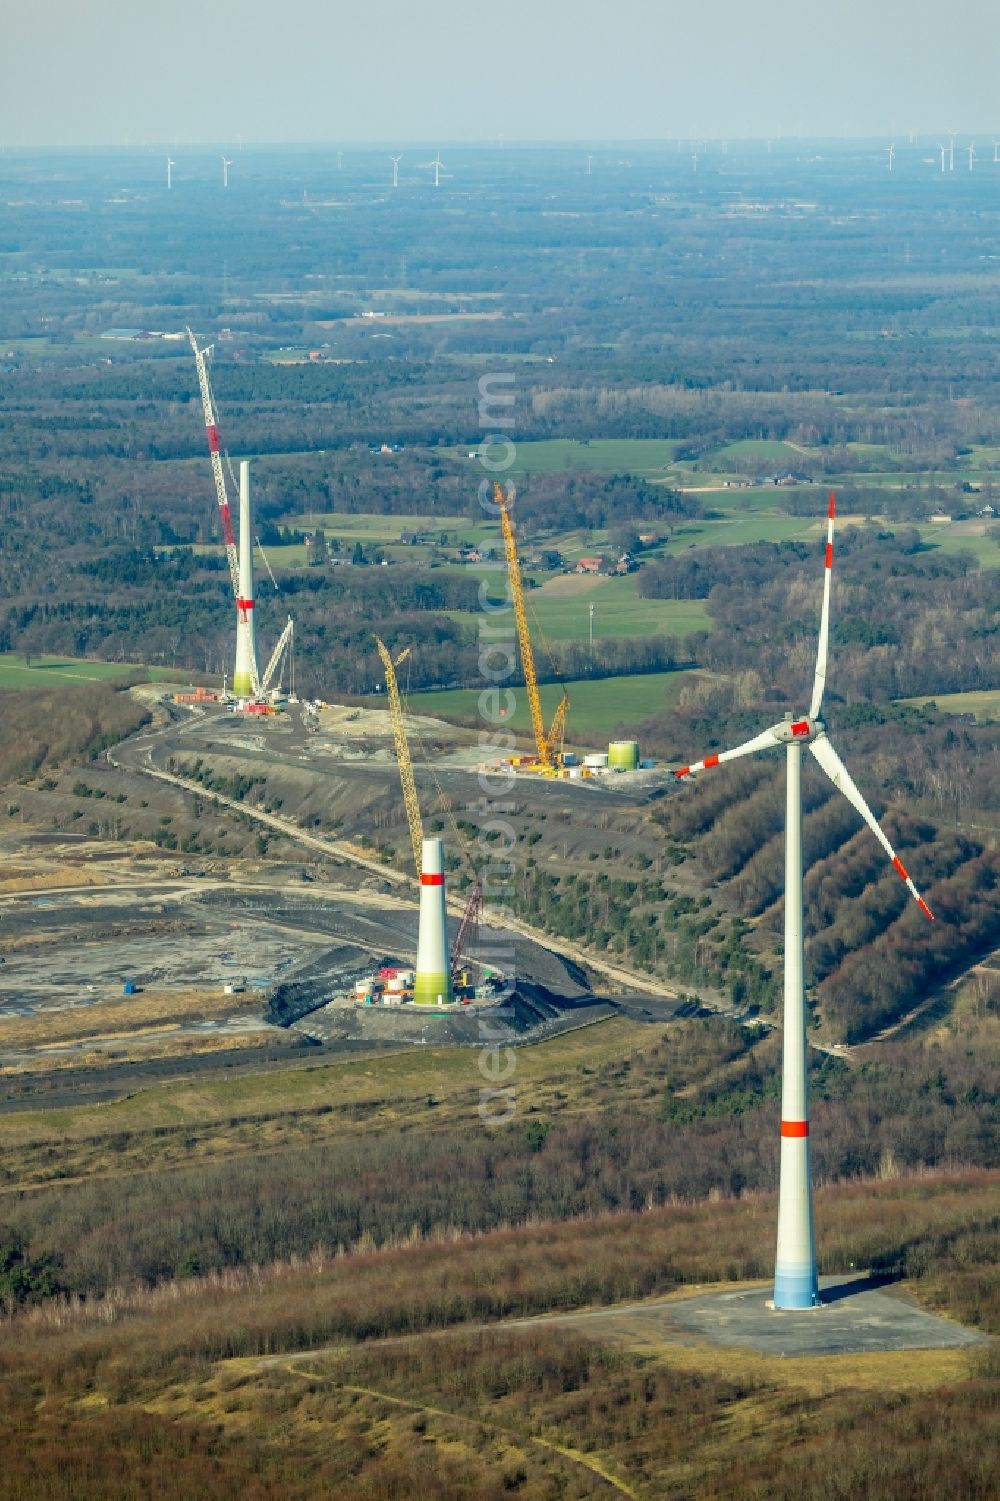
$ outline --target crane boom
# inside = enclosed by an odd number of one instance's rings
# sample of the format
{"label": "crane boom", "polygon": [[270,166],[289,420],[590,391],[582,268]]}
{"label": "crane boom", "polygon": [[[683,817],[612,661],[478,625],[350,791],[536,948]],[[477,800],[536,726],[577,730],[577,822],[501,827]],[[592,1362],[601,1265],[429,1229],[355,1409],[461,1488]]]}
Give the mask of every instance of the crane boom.
{"label": "crane boom", "polygon": [[470,894],[451,952],[450,962],[452,974],[456,970],[463,953],[470,929],[480,919],[483,908],[483,894],[484,880],[481,872],[477,877]]}
{"label": "crane boom", "polygon": [[385,670],[394,741],[404,801],[408,820],[417,876],[421,874],[422,860],[423,828],[413,771],[405,729],[404,717],[395,669],[409,656],[410,648],[406,649],[394,660],[380,637],[375,636],[377,648]]}
{"label": "crane boom", "polygon": [[561,762],[565,723],[569,707],[569,697],[564,689],[550,729],[546,732],[526,611],[520,562],[509,506],[508,494],[500,482],[494,482],[494,500],[499,510],[524,677],[538,759],[541,770],[550,772]]}
{"label": "crane boom", "polygon": [[264,673],[260,680],[260,695],[266,694],[270,686],[274,673],[278,666],[286,647],[290,644],[294,634],[293,618],[289,616],[268,663]]}
{"label": "crane boom", "polygon": [[199,348],[193,331],[188,326],[187,333],[195,356],[200,391],[214,479],[234,595],[238,609],[240,604],[239,569],[235,535],[222,462],[217,414],[207,369],[206,357],[213,346],[208,346],[203,350]]}
{"label": "crane boom", "polygon": [[552,765],[551,749],[545,729],[532,647],[525,606],[521,569],[509,507],[509,500],[503,485],[497,481],[493,488],[494,500],[499,510],[524,678],[537,754],[543,769]]}

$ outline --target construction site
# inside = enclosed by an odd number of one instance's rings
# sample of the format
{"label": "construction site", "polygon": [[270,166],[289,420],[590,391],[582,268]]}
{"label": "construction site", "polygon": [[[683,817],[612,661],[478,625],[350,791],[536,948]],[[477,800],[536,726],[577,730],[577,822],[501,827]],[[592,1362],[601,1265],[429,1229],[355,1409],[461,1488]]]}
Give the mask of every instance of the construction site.
{"label": "construction site", "polygon": [[[87,1072],[90,1093],[125,1067],[158,1074],[175,1066],[255,1065],[309,1048],[349,1049],[432,1044],[482,1046],[482,1039],[540,1038],[608,1016],[635,985],[629,970],[596,969],[571,945],[552,944],[514,922],[501,871],[513,867],[480,839],[466,815],[486,813],[485,785],[517,785],[517,801],[505,803],[523,840],[536,816],[566,830],[549,858],[565,858],[568,838],[595,857],[613,824],[641,846],[641,806],[664,792],[665,774],[641,768],[636,741],[612,743],[607,752],[574,755],[565,745],[569,698],[564,690],[550,725],[544,721],[508,490],[494,487],[535,750],[484,761],[477,734],[407,710],[397,672],[410,653],[372,636],[384,681],[383,708],[299,701],[294,678],[294,625],[291,614],[261,669],[255,623],[255,558],[258,554],[279,589],[256,536],[248,459],[233,465],[222,441],[206,349],[189,330],[235,614],[232,671],[219,686],[135,688],[153,717],[149,729],[117,746],[89,770],[87,796],[157,809],[159,831],[187,828],[183,849],[197,850],[199,827],[251,826],[268,861],[171,857],[172,834],[158,851],[41,834],[7,838],[7,856],[33,873],[29,888],[15,876],[0,893],[5,962],[0,1057],[10,1100],[38,1087],[59,1091]],[[669,1014],[680,1004],[668,989],[651,985],[650,1002]],[[587,819],[574,816],[580,797],[588,801]],[[46,806],[58,816],[60,788]],[[238,520],[229,495],[238,486]]]}

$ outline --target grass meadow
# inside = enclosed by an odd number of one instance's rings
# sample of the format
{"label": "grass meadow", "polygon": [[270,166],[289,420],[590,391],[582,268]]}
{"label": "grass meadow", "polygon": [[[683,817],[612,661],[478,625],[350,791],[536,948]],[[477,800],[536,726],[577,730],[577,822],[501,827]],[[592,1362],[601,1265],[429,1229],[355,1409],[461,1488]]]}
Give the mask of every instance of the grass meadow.
{"label": "grass meadow", "polygon": [[[682,670],[590,680],[569,681],[565,686],[571,704],[566,729],[566,745],[577,747],[573,725],[586,725],[588,734],[587,749],[601,749],[596,742],[600,737],[633,732],[648,716],[675,703],[690,674]],[[407,705],[411,712],[464,722],[478,720],[478,692],[472,689],[454,689],[411,694]],[[526,694],[522,688],[514,688],[516,706],[510,719],[503,722],[519,733],[529,733],[531,728]],[[551,720],[562,694],[562,684],[540,684],[543,711],[547,722]]]}
{"label": "grass meadow", "polygon": [[59,682],[76,683],[105,682],[135,676],[137,672],[157,681],[167,681],[179,678],[179,671],[159,668],[138,668],[133,664],[110,663],[64,657],[30,655],[30,663],[23,654],[0,653],[0,690],[26,690],[56,686]]}

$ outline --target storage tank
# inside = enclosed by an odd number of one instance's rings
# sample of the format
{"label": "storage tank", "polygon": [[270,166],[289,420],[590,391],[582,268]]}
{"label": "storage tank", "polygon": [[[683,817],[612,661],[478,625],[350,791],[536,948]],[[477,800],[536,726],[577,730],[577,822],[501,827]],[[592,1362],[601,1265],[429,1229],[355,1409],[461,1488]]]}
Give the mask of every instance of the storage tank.
{"label": "storage tank", "polygon": [[609,743],[607,764],[610,771],[632,771],[638,769],[640,759],[638,742],[634,740],[623,740]]}
{"label": "storage tank", "polygon": [[609,759],[607,753],[594,753],[586,755],[584,761],[584,766],[591,770],[601,770],[607,768]]}

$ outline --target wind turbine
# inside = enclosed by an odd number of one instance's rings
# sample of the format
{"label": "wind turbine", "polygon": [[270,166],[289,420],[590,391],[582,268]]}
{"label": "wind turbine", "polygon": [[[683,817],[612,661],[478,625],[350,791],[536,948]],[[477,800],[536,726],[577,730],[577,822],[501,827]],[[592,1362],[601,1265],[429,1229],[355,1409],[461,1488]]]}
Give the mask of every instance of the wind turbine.
{"label": "wind turbine", "polygon": [[969,171],[972,172],[975,155],[975,144],[971,141],[967,149],[968,153],[968,157]]}
{"label": "wind turbine", "polygon": [[176,163],[169,155],[166,158],[166,185],[168,192],[172,187],[172,170]]}
{"label": "wind turbine", "polygon": [[940,169],[943,174],[945,171],[945,166],[946,148],[942,145],[938,147],[940,154]]}
{"label": "wind turbine", "polygon": [[994,164],[1000,163],[1000,155],[998,155],[998,149],[1000,149],[1000,141],[993,141],[994,149],[994,156],[993,160]]}
{"label": "wind turbine", "polygon": [[223,156],[221,157],[223,172],[223,185],[224,189],[228,189],[228,168],[232,165],[232,161]]}
{"label": "wind turbine", "polygon": [[440,152],[438,150],[434,159],[430,165],[434,168],[435,175],[434,184],[435,188],[439,188],[440,178],[440,172],[444,164],[440,161]]}
{"label": "wind turbine", "polygon": [[888,169],[890,173],[893,171],[893,166],[895,151],[895,146],[893,142],[886,148],[888,160]]}
{"label": "wind turbine", "polygon": [[808,1113],[806,1020],[803,982],[801,749],[805,745],[833,784],[855,808],[882,845],[897,872],[927,918],[934,918],[827,736],[826,728],[819,716],[827,675],[835,500],[832,492],[829,499],[824,585],[817,656],[809,715],[798,719],[791,715],[747,742],[674,772],[679,779],[751,753],[784,744],[786,751],[786,811],[784,925],[784,983],[781,1146],[777,1246],[773,1307],[780,1310],[809,1308],[819,1302],[812,1209]]}
{"label": "wind turbine", "polygon": [[949,136],[949,171],[954,172],[954,148],[956,131],[949,129],[947,132]]}
{"label": "wind turbine", "polygon": [[398,188],[398,169],[399,163],[402,159],[402,155],[389,156],[392,163],[393,175],[392,185],[394,189]]}
{"label": "wind turbine", "polygon": [[593,155],[588,153],[586,156],[587,168],[586,175],[592,175],[592,169]]}

